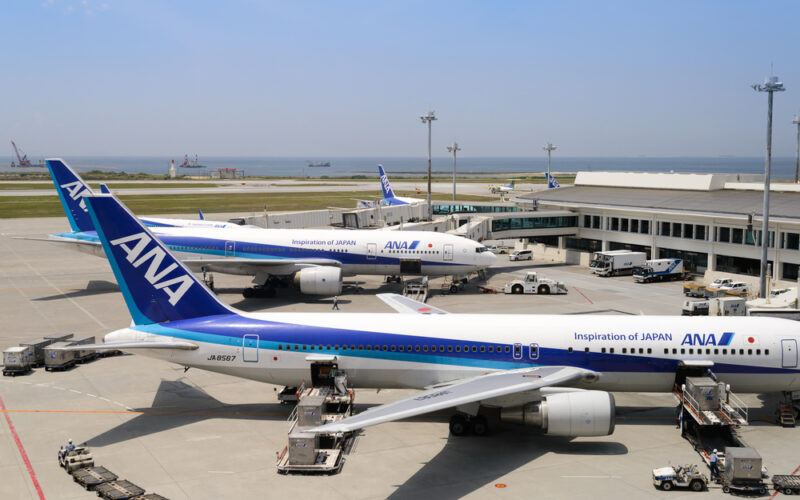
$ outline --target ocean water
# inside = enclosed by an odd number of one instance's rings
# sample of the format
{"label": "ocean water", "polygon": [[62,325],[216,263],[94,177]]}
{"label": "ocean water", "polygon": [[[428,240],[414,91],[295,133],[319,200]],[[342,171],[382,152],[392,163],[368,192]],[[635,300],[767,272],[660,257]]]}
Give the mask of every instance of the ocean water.
{"label": "ocean water", "polygon": [[[234,157],[201,157],[199,163],[208,167],[212,171],[218,168],[234,168],[244,171],[246,175],[274,176],[343,176],[358,175],[377,176],[377,164],[382,163],[391,177],[424,173],[427,167],[427,158],[386,158],[348,157],[336,158]],[[664,158],[645,157],[629,158],[575,158],[554,156],[551,165],[553,172],[601,171],[693,172],[698,173],[764,173],[764,157]],[[79,171],[87,171],[95,168],[132,173],[147,173],[156,174],[168,172],[170,158],[158,156],[124,157],[75,156],[64,159]],[[540,173],[546,170],[546,158],[465,157],[457,160],[457,171],[463,174],[524,173]],[[772,160],[772,179],[789,179],[794,177],[795,158],[779,157]],[[452,174],[452,158],[439,157],[432,159],[432,169],[436,174],[447,175]],[[5,172],[21,170],[8,168],[13,158],[0,156],[0,171]],[[308,161],[331,161],[331,168],[308,167]],[[189,169],[178,168],[179,174],[203,173],[204,169]],[[175,158],[177,165],[183,160]]]}

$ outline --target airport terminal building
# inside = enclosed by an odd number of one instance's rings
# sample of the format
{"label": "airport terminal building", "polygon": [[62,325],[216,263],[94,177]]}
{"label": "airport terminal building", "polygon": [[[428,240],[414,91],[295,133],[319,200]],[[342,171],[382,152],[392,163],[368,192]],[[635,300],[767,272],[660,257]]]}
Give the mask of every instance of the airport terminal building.
{"label": "airport terminal building", "polygon": [[[621,249],[646,251],[650,258],[678,257],[684,259],[687,269],[697,272],[719,271],[758,276],[760,263],[763,196],[763,176],[746,174],[717,174],[580,172],[572,186],[518,195],[514,200],[522,205],[531,204],[539,211],[569,211],[576,215],[577,227],[565,228],[559,236],[544,236],[533,240],[564,249],[587,252]],[[771,192],[768,257],[776,279],[797,281],[800,264],[800,185],[773,182]]]}

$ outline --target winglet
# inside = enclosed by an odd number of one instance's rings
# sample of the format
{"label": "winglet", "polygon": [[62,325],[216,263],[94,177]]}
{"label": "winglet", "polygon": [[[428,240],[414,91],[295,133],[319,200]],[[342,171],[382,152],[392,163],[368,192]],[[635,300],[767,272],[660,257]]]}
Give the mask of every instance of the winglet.
{"label": "winglet", "polygon": [[426,315],[435,314],[448,314],[448,312],[439,308],[417,301],[401,295],[389,293],[381,293],[376,296],[398,312],[405,314],[422,314]]}
{"label": "winglet", "polygon": [[91,189],[65,161],[59,158],[45,160],[66,215],[69,221],[72,231],[91,231],[95,229],[88,213],[84,198],[93,194]]}

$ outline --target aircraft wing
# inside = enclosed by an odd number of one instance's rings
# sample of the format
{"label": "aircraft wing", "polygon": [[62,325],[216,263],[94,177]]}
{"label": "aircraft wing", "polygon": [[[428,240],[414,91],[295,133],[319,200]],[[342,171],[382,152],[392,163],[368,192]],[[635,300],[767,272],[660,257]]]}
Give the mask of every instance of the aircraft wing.
{"label": "aircraft wing", "polygon": [[217,272],[229,274],[254,275],[258,274],[287,275],[307,267],[328,266],[341,267],[341,262],[333,259],[314,258],[302,259],[281,258],[277,259],[256,259],[236,257],[226,258],[212,258],[192,257],[181,260],[192,272],[200,272],[204,269],[210,272]]}
{"label": "aircraft wing", "polygon": [[439,410],[490,399],[511,394],[529,391],[548,386],[570,384],[596,372],[573,367],[547,366],[495,372],[434,387],[403,399],[367,410],[357,415],[345,418],[339,421],[311,429],[310,432],[332,433],[347,432],[382,423],[411,417]]}
{"label": "aircraft wing", "polygon": [[413,314],[411,313],[422,314],[448,314],[447,311],[429,305],[409,298],[398,294],[386,293],[380,294],[376,296],[399,313]]}
{"label": "aircraft wing", "polygon": [[141,349],[166,349],[189,350],[197,350],[199,346],[191,342],[183,341],[142,341],[138,342],[134,341],[132,342],[102,343],[100,344],[83,344],[64,347],[61,349],[70,351],[89,350],[118,350]]}

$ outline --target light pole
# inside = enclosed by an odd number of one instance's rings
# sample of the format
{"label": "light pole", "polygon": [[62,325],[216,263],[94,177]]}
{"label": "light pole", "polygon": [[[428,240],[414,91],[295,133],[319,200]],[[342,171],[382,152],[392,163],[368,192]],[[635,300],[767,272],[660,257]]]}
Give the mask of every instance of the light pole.
{"label": "light pole", "polygon": [[447,146],[448,152],[453,152],[453,201],[456,201],[456,160],[457,152],[461,150],[457,142],[454,141],[452,145]]}
{"label": "light pole", "polygon": [[548,184],[548,188],[550,185],[550,176],[551,178],[550,168],[551,152],[558,148],[548,141],[547,144],[542,149],[546,151],[548,156],[547,171],[547,176],[546,181]]}
{"label": "light pole", "polygon": [[774,92],[785,91],[782,82],[778,81],[778,77],[773,76],[769,76],[765,78],[763,85],[755,84],[751,86],[756,91],[768,93],[768,104],[767,127],[765,168],[763,209],[763,218],[761,240],[760,284],[760,297],[765,299],[767,286],[767,258],[769,243],[769,203],[770,193],[771,171],[772,125],[773,97]]}
{"label": "light pole", "polygon": [[796,157],[795,172],[794,181],[796,185],[799,182],[798,175],[800,172],[800,115],[796,114],[792,122],[793,124],[797,125],[797,132],[796,153]]}
{"label": "light pole", "polygon": [[431,131],[432,121],[437,120],[433,111],[430,111],[426,114],[419,117],[423,123],[427,123],[428,127],[428,143],[427,180],[427,204],[428,218],[432,218],[431,195]]}

